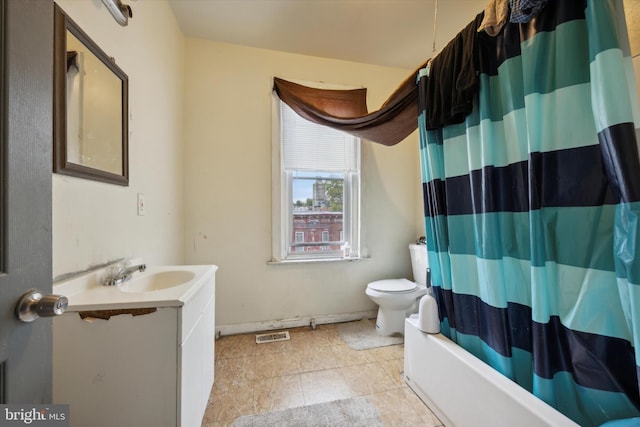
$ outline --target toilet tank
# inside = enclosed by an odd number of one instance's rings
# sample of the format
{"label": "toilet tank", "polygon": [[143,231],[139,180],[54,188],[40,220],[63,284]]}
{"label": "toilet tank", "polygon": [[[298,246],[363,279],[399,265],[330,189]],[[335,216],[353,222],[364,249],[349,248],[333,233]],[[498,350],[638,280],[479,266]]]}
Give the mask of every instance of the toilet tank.
{"label": "toilet tank", "polygon": [[426,285],[426,270],[428,266],[427,252],[426,245],[420,244],[410,244],[409,247],[410,251],[412,268],[414,280],[417,283],[421,285]]}

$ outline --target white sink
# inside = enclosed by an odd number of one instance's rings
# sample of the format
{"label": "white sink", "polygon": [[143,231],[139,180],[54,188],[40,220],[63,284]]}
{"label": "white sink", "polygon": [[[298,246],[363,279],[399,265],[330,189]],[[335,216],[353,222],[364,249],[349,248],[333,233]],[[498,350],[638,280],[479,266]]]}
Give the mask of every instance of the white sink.
{"label": "white sink", "polygon": [[137,293],[150,292],[164,290],[185,284],[195,278],[195,272],[186,270],[174,270],[170,271],[143,273],[134,273],[133,278],[120,286],[119,289],[124,292]]}
{"label": "white sink", "polygon": [[[183,306],[195,295],[202,286],[214,280],[217,267],[210,265],[169,265],[165,266],[148,266],[145,272],[134,272],[131,279],[118,286],[103,286],[106,275],[105,267],[54,284],[54,293],[67,296],[69,300],[68,312],[138,308],[154,308],[178,306]],[[140,264],[142,260],[136,260],[134,264]]]}

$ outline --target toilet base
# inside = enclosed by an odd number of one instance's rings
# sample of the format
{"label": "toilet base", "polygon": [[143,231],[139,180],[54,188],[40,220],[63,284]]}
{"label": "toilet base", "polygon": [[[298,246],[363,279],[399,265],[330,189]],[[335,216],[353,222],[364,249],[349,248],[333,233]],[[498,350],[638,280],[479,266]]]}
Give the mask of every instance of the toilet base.
{"label": "toilet base", "polygon": [[396,334],[404,335],[404,322],[407,315],[406,309],[398,310],[386,309],[379,306],[378,314],[376,320],[376,331],[378,335],[385,336],[390,336]]}

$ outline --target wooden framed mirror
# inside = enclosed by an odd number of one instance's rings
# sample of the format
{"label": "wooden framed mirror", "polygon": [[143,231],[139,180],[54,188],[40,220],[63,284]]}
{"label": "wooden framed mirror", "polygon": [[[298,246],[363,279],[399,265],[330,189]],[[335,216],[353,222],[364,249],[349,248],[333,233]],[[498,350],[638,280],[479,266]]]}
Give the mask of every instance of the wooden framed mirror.
{"label": "wooden framed mirror", "polygon": [[55,5],[54,18],[54,132],[53,171],[56,173],[126,186],[129,182],[128,153],[128,76],[115,63],[59,6]]}

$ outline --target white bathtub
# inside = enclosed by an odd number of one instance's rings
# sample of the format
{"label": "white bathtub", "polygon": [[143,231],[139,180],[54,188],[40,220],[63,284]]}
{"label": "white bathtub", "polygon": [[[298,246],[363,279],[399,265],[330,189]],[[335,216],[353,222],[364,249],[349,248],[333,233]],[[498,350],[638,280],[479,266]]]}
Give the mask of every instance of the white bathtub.
{"label": "white bathtub", "polygon": [[545,426],[562,427],[566,426],[579,427],[576,423],[498,372],[441,334],[427,334],[420,331],[417,326],[417,319],[409,318],[405,322],[405,340],[404,377],[405,381],[447,427],[496,427],[500,426],[537,427]]}

